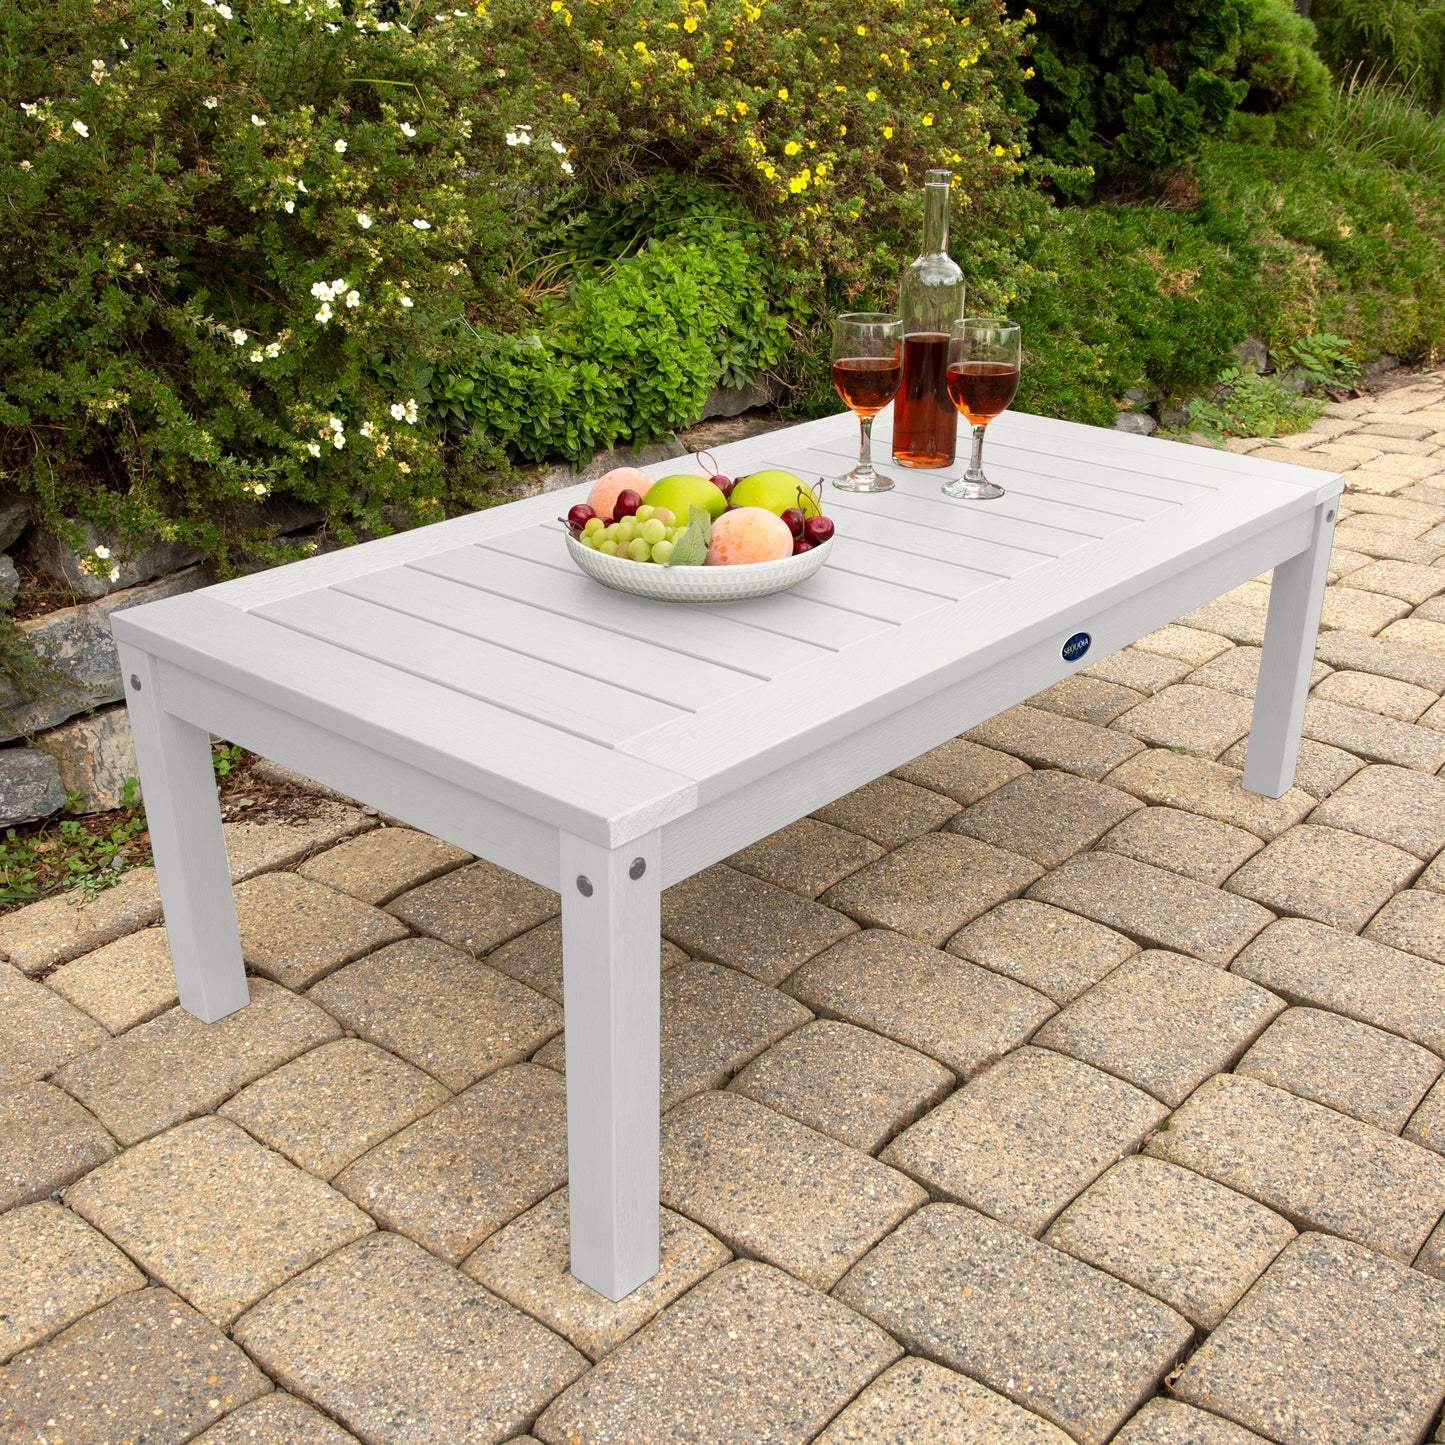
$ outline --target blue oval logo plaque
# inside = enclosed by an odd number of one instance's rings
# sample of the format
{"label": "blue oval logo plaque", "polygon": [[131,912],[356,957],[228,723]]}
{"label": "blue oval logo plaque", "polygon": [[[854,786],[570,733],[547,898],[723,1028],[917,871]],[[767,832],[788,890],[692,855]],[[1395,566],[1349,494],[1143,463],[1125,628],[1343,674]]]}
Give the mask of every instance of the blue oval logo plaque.
{"label": "blue oval logo plaque", "polygon": [[1063,645],[1061,652],[1064,660],[1072,662],[1077,660],[1086,654],[1092,642],[1091,636],[1088,632],[1080,631],[1069,637]]}

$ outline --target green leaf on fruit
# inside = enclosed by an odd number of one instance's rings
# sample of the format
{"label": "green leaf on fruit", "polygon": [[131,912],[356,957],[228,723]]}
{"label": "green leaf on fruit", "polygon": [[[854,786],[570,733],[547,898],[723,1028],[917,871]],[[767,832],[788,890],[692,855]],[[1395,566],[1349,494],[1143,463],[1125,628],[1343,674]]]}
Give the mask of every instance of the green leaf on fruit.
{"label": "green leaf on fruit", "polygon": [[693,518],[675,540],[672,552],[665,566],[691,566],[702,565],[706,559],[708,548],[708,539],[697,519],[697,509],[694,509]]}
{"label": "green leaf on fruit", "polygon": [[689,525],[700,528],[705,546],[711,543],[712,516],[706,509],[695,506],[690,506]]}

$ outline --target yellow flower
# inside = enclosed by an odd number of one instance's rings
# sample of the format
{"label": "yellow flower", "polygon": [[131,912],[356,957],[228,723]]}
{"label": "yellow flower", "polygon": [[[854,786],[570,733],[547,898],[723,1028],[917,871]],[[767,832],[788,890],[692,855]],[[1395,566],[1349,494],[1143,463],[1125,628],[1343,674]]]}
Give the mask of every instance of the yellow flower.
{"label": "yellow flower", "polygon": [[685,72],[691,69],[691,63],[684,57],[678,57],[676,63],[676,67],[680,72]]}
{"label": "yellow flower", "polygon": [[993,148],[993,155],[996,157],[1002,157],[1005,153],[1005,149],[1002,145],[996,144]]}
{"label": "yellow flower", "polygon": [[737,99],[734,103],[736,111],[740,115],[746,114],[749,111],[746,102]]}
{"label": "yellow flower", "polygon": [[1024,71],[1023,76],[1024,80],[1033,79],[1035,72],[1031,66]]}
{"label": "yellow flower", "polygon": [[877,98],[877,91],[871,90],[866,93],[866,99],[870,102],[876,102]]}
{"label": "yellow flower", "polygon": [[963,26],[968,26],[971,22],[971,17],[965,15],[959,23]]}
{"label": "yellow flower", "polygon": [[840,125],[838,128],[838,134],[840,138],[847,135],[847,125]]}
{"label": "yellow flower", "polygon": [[676,30],[679,28],[676,22],[668,22],[665,28]]}
{"label": "yellow flower", "polygon": [[808,186],[808,181],[805,175],[799,175],[790,179],[788,183],[789,189],[793,194],[801,193]]}
{"label": "yellow flower", "polygon": [[686,32],[691,33],[696,31],[698,23],[695,17],[687,17],[684,22],[683,27]]}
{"label": "yellow flower", "polygon": [[784,148],[784,154],[790,156],[798,154],[801,149],[800,145],[795,141],[788,141]]}
{"label": "yellow flower", "polygon": [[785,101],[789,99],[789,92],[787,87],[780,87],[777,92],[777,98]]}
{"label": "yellow flower", "polygon": [[946,90],[951,89],[951,83],[947,80],[943,80],[941,89]]}
{"label": "yellow flower", "polygon": [[934,118],[932,114],[927,114],[922,119],[923,126],[930,127],[934,124]]}
{"label": "yellow flower", "polygon": [[776,177],[776,168],[770,164],[765,167],[764,172],[767,179],[771,180]]}
{"label": "yellow flower", "polygon": [[882,132],[885,139],[892,139],[894,132],[893,126],[884,126]]}
{"label": "yellow flower", "polygon": [[856,26],[856,34],[860,36],[866,36],[867,32],[867,29],[865,25],[860,24]]}
{"label": "yellow flower", "polygon": [[643,55],[647,55],[647,47],[645,42],[639,41],[634,43],[633,50],[638,53]]}

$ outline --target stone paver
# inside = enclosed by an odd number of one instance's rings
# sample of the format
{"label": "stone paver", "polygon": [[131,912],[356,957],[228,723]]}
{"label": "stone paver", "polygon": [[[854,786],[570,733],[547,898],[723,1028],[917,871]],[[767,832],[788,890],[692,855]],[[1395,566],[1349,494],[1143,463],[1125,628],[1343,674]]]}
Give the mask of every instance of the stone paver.
{"label": "stone paver", "polygon": [[892,848],[939,827],[958,811],[961,805],[950,797],[895,776],[890,775],[875,780],[815,811],[814,819],[853,833],[884,848]]}
{"label": "stone paver", "polygon": [[1445,1158],[1325,1107],[1243,1076],[1219,1075],[1205,1083],[1146,1148],[1148,1152],[1210,1177],[1275,1209],[1298,1227],[1327,1230],[1408,1264],[1445,1210]]}
{"label": "stone paver", "polygon": [[[1219,599],[1186,614],[1181,620],[1189,627],[1206,635],[1214,635],[1233,644],[1258,647],[1263,643],[1266,614],[1259,608]],[[1199,665],[1211,655],[1207,650],[1192,654],[1200,660],[1187,665],[1192,668]]]}
{"label": "stone paver", "polygon": [[[1254,646],[1239,646],[1232,649],[1191,672],[1187,680],[1189,684],[1229,692],[1252,699],[1256,690],[1262,649]],[[1330,668],[1318,661],[1312,665],[1311,684],[1317,684],[1329,676]]]}
{"label": "stone paver", "polygon": [[1118,933],[1077,914],[1028,899],[1006,901],[952,936],[946,950],[1031,987],[1060,1004],[1067,1003],[1140,949],[1138,944]]}
{"label": "stone paver", "polygon": [[739,1094],[713,1091],[685,1102],[663,1117],[661,1140],[661,1197],[664,1204],[699,1223],[736,1252],[773,1263],[818,1289],[827,1291],[879,1239],[928,1198],[924,1191],[900,1172]]}
{"label": "stone paver", "polygon": [[310,1406],[283,1391],[274,1391],[234,1412],[196,1438],[196,1445],[354,1445],[356,1438]]}
{"label": "stone paver", "polygon": [[218,1113],[245,1128],[253,1137],[325,1181],[367,1150],[452,1097],[447,1089],[427,1074],[382,1049],[361,1040],[348,1038],[328,1043],[254,1082],[220,1107]]}
{"label": "stone paver", "polygon": [[1213,1329],[1297,1232],[1290,1223],[1260,1204],[1199,1175],[1158,1159],[1133,1155],[1118,1162],[1060,1215],[1043,1240],[1169,1304],[1203,1332]]}
{"label": "stone paver", "polygon": [[1289,1246],[1232,1315],[1191,1359],[1172,1389],[1185,1400],[1228,1417],[1284,1445],[1313,1445],[1349,1441],[1353,1445],[1388,1445],[1421,1439],[1445,1392],[1440,1372],[1445,1361],[1445,1285],[1398,1266],[1359,1246],[1321,1234],[1306,1234]]}
{"label": "stone paver", "polygon": [[895,1341],[867,1319],[775,1268],[748,1259],[725,1266],[612,1353],[545,1410],[533,1433],[545,1445],[572,1445],[579,1441],[686,1441],[690,1445],[735,1445],[742,1439],[799,1445],[809,1440],[901,1352]]}
{"label": "stone paver", "polygon": [[1383,715],[1407,723],[1416,722],[1437,700],[1437,695],[1412,684],[1363,672],[1341,671],[1331,674],[1313,689],[1311,696],[1316,699]]}
{"label": "stone paver", "polygon": [[1116,720],[1115,727],[1153,747],[1176,749],[1213,760],[1250,729],[1251,701],[1232,692],[1183,683],[1156,694]]}
{"label": "stone paver", "polygon": [[798,820],[725,860],[729,866],[814,900],[829,887],[884,853],[884,847],[856,834],[811,817]]}
{"label": "stone paver", "polygon": [[[488,954],[486,958],[487,965],[541,993],[560,1005],[564,1000],[564,985],[560,918],[540,925]],[[659,938],[660,968],[664,971],[686,960],[687,954],[670,941]]]}
{"label": "stone paver", "polygon": [[928,1439],[953,1445],[1069,1445],[1071,1437],[1049,1423],[963,1375],[921,1358],[907,1357],[884,1372],[817,1437],[818,1445],[916,1445],[925,1432]]}
{"label": "stone paver", "polygon": [[1393,895],[1420,871],[1419,859],[1389,844],[1335,828],[1303,823],[1283,834],[1238,870],[1224,886],[1231,892],[1256,901],[1277,913],[1309,918],[1352,933],[1360,930]]}
{"label": "stone paver", "polygon": [[304,988],[364,954],[408,936],[406,928],[391,915],[335,890],[292,873],[282,872],[260,875],[234,890],[243,953],[248,967],[292,989]]}
{"label": "stone paver", "polygon": [[1022,704],[976,727],[968,735],[969,740],[1007,752],[1036,767],[1055,767],[1097,781],[1143,748],[1142,744],[1117,732],[1037,709]]}
{"label": "stone paver", "polygon": [[[1297,760],[1294,788],[1303,791],[1316,800],[1327,798],[1365,765],[1361,760],[1339,748],[1302,737]],[[1245,738],[1233,745],[1220,757],[1220,762],[1242,772],[1246,763],[1249,739]]]}
{"label": "stone paver", "polygon": [[1180,1315],[1128,1285],[966,1208],[933,1204],[912,1217],[861,1261],[834,1291],[837,1298],[877,1321],[911,1351],[941,1362],[1057,1424],[1082,1445],[1101,1445],[1155,1388],[1191,1340],[1192,1329]]}
{"label": "stone paver", "polygon": [[1307,737],[1351,752],[1369,761],[1434,772],[1445,765],[1445,735],[1433,729],[1318,699],[1311,699],[1306,706],[1303,730]]}
{"label": "stone paver", "polygon": [[410,828],[382,827],[342,843],[305,861],[296,871],[303,877],[351,896],[369,905],[382,905],[404,891],[422,885],[472,860],[472,855],[453,845]]}
{"label": "stone paver", "polygon": [[207,1024],[177,1006],[69,1063],[54,1080],[92,1111],[123,1145],[134,1144],[177,1122],[205,1113],[253,1080],[306,1051],[341,1034],[337,1022],[313,1004],[266,980],[251,978],[249,1005],[214,1024]]}
{"label": "stone paver", "polygon": [[989,793],[1029,771],[1028,765],[1007,753],[961,738],[951,739],[895,770],[895,777],[944,796],[962,806],[971,806]]}
{"label": "stone paver", "polygon": [[387,1229],[407,1235],[444,1260],[456,1264],[488,1236],[566,1181],[565,1085],[557,1073],[530,1063],[501,1070],[367,1152],[338,1175],[333,1184]]}
{"label": "stone paver", "polygon": [[1362,939],[1301,919],[1285,919],[1265,931],[1231,967],[1231,971],[1256,981],[1294,1004],[1323,1008],[1368,1023],[1445,1054],[1445,974],[1437,965],[1372,940]]}
{"label": "stone paver", "polygon": [[1145,693],[1078,672],[1029,699],[1029,705],[1100,726],[1106,726],[1121,714],[1142,701]]}
{"label": "stone paver", "polygon": [[1131,795],[1056,769],[1042,769],[1018,777],[953,818],[946,828],[1050,867],[1097,842],[1102,835],[1141,806]]}
{"label": "stone paver", "polygon": [[61,966],[45,978],[46,984],[97,1021],[113,1035],[155,1017],[177,1003],[178,997],[165,927],[151,927],[129,935]]}
{"label": "stone paver", "polygon": [[1415,1111],[1402,1131],[1404,1137],[1445,1155],[1445,1082],[1437,1082]]}
{"label": "stone paver", "polygon": [[78,904],[72,893],[53,896],[0,916],[0,955],[29,976],[79,956],[158,920],[161,912],[159,891],[154,868],[145,867],[125,871],[114,886],[99,893],[93,900]]}
{"label": "stone paver", "polygon": [[[1322,610],[1321,627],[1328,630],[1345,630],[1373,636],[1377,634],[1388,624],[1408,613],[1410,604],[1375,592],[1358,590],[1352,585],[1336,585],[1328,589]],[[1353,573],[1348,580],[1353,585],[1356,577]]]}
{"label": "stone paver", "polygon": [[1396,896],[1380,911],[1366,929],[1366,937],[1411,952],[1445,965],[1445,896],[1430,889],[1410,889]]}
{"label": "stone paver", "polygon": [[1346,830],[1407,850],[1422,859],[1432,859],[1445,845],[1445,780],[1390,766],[1369,766],[1360,771],[1310,815],[1309,822]]}
{"label": "stone paver", "polygon": [[1146,1403],[1115,1438],[1114,1445],[1258,1445],[1262,1438],[1232,1422],[1178,1401],[1156,1397]]}
{"label": "stone paver", "polygon": [[165,1288],[149,1288],[126,1293],[78,1321],[44,1345],[18,1356],[0,1374],[0,1436],[9,1444],[76,1441],[76,1445],[140,1445],[182,1445],[225,1414],[270,1390],[269,1380],[215,1326]]}
{"label": "stone paver", "polygon": [[1268,841],[1302,819],[1314,805],[1314,798],[1296,786],[1277,800],[1244,791],[1239,770],[1206,760],[1156,748],[1128,761],[1107,778],[1110,785],[1131,793],[1147,803],[1178,808],[1245,829]]}
{"label": "stone paver", "polygon": [[343,839],[367,832],[377,826],[377,819],[351,804],[308,797],[298,802],[296,816],[245,818],[222,825],[233,883],[240,882],[266,870],[289,867],[319,849],[325,849]]}
{"label": "stone paver", "polygon": [[116,1151],[115,1141],[90,1113],[59,1089],[47,1083],[37,1082],[0,1092],[0,1211],[44,1198],[110,1158]]}
{"label": "stone paver", "polygon": [[1286,1006],[1276,995],[1234,974],[1178,954],[1150,950],[1126,961],[1043,1025],[1032,1040],[1124,1079],[1168,1104],[1177,1106],[1207,1077],[1231,1066]]}
{"label": "stone paver", "polygon": [[964,1079],[997,1060],[1024,1041],[1056,1010],[1042,994],[990,971],[885,930],[868,930],[842,943],[798,971],[788,983],[788,990],[817,1014],[864,1027],[933,1057]]}
{"label": "stone paver", "polygon": [[319,1405],[369,1445],[402,1445],[415,1441],[444,1441],[451,1445],[493,1445],[523,1432],[547,1402],[586,1369],[586,1360],[557,1335],[407,1240],[380,1233],[333,1254],[269,1296],[237,1323],[234,1337],[283,1387]]}
{"label": "stone paver", "polygon": [[935,1195],[953,1199],[1036,1236],[1041,1233],[1065,1206],[1116,1160],[1135,1149],[1168,1112],[1165,1106],[1117,1078],[1048,1050],[1029,1047],[1018,1050],[960,1089],[895,1140],[880,1157],[922,1182]]}
{"label": "stone paver", "polygon": [[855,1148],[872,1154],[954,1088],[954,1073],[923,1054],[851,1024],[821,1019],[796,1030],[746,1066],[729,1088]]}
{"label": "stone paver", "polygon": [[1161,869],[1112,853],[1090,853],[1073,858],[1031,888],[1028,897],[1074,911],[1136,939],[1143,944],[1192,955],[1208,963],[1226,965],[1250,939],[1275,918],[1256,902],[1234,897]]}
{"label": "stone paver", "polygon": [[[810,1011],[788,995],[722,965],[690,960],[662,975],[660,1006],[660,1107],[665,1111],[696,1093],[725,1087],[735,1073],[772,1044],[811,1019]],[[534,1056],[534,1061],[565,1072],[565,1035],[558,1036]]]}
{"label": "stone paver", "polygon": [[1279,1017],[1237,1064],[1235,1072],[1328,1106],[1391,1133],[1400,1133],[1443,1069],[1441,1060],[1429,1051],[1395,1035],[1331,1012],[1308,1008],[1291,1008]]}
{"label": "stone paver", "polygon": [[372,1220],[332,1189],[259,1144],[236,1125],[215,1117],[185,1123],[119,1156],[66,1190],[65,1202],[127,1252],[147,1272],[224,1328],[258,1299],[319,1258],[375,1229]]}
{"label": "stone paver", "polygon": [[106,1031],[78,1008],[8,964],[0,963],[0,1089],[43,1078],[74,1058],[90,1050],[107,1038]]}
{"label": "stone paver", "polygon": [[1203,816],[1173,808],[1148,807],[1125,818],[1101,840],[1099,847],[1204,883],[1218,885],[1265,845],[1255,834]]}
{"label": "stone paver", "polygon": [[579,1281],[570,1272],[568,1193],[564,1188],[548,1196],[483,1243],[464,1263],[462,1272],[561,1335],[593,1362],[608,1353],[697,1283],[733,1257],[727,1247],[693,1222],[667,1208],[659,1209],[660,1253],[658,1273],[616,1304]]}
{"label": "stone paver", "polygon": [[1139,639],[1134,645],[1138,649],[1179,660],[1192,667],[1197,667],[1228,650],[1230,641],[1225,637],[1214,635],[1195,627],[1170,624]]}
{"label": "stone paver", "polygon": [[926,943],[941,945],[958,929],[1003,900],[1019,895],[1039,876],[1042,870],[1031,860],[968,837],[952,834],[931,834],[909,842],[829,889],[822,900],[866,926],[890,928]]}
{"label": "stone paver", "polygon": [[1115,653],[1084,669],[1082,675],[1101,680],[1149,695],[1182,679],[1190,670],[1190,665],[1185,662],[1131,647]]}
{"label": "stone paver", "polygon": [[841,912],[730,868],[718,865],[664,891],[662,902],[662,932],[690,956],[734,967],[766,984],[777,984],[810,958],[856,930],[857,925]]}
{"label": "stone paver", "polygon": [[560,912],[557,894],[490,862],[481,859],[403,893],[389,901],[386,909],[416,931],[439,939],[478,957]]}
{"label": "stone paver", "polygon": [[1384,640],[1422,649],[1438,655],[1445,655],[1445,624],[1436,621],[1407,618],[1390,624],[1381,634]]}
{"label": "stone paver", "polygon": [[1395,642],[1336,632],[1322,635],[1317,643],[1317,659],[1336,668],[1351,668],[1395,679],[1439,693],[1445,691],[1445,656]]}
{"label": "stone paver", "polygon": [[94,1309],[120,1295],[143,1287],[147,1280],[110,1242],[62,1205],[46,1199],[0,1215],[0,1365],[19,1352],[40,1343]]}
{"label": "stone paver", "polygon": [[557,1004],[458,949],[433,939],[409,939],[381,950],[322,981],[308,995],[345,1026],[364,1039],[401,1056],[456,1092],[487,1074],[527,1057],[561,1029],[563,1013]]}

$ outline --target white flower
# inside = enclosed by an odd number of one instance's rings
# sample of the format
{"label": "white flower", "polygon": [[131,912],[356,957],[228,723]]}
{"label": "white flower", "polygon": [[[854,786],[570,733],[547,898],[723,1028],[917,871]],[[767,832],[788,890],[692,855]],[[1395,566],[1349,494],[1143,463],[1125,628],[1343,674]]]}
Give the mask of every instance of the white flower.
{"label": "white flower", "polygon": [[333,433],[341,433],[344,429],[344,424],[340,418],[333,416],[328,418],[328,426]]}
{"label": "white flower", "polygon": [[506,133],[505,140],[508,145],[514,147],[520,145],[529,145],[531,142],[531,137],[523,131],[511,131]]}
{"label": "white flower", "polygon": [[294,213],[295,208],[295,204],[293,200],[289,199],[284,203],[284,211],[289,214]]}
{"label": "white flower", "polygon": [[309,454],[313,457],[319,457],[321,453],[319,445],[315,443],[308,443],[306,449]]}
{"label": "white flower", "polygon": [[345,438],[343,434],[337,433],[332,440],[333,447],[338,450],[344,448],[345,444]]}
{"label": "white flower", "polygon": [[347,142],[342,139],[337,139],[334,143],[333,148],[336,153],[343,154],[347,149]]}
{"label": "white flower", "polygon": [[260,349],[254,349],[249,356],[249,360],[253,363],[258,363],[262,362],[264,358],[264,352]]}
{"label": "white flower", "polygon": [[329,289],[326,283],[321,281],[311,283],[310,295],[319,299],[328,299],[329,295]]}
{"label": "white flower", "polygon": [[348,283],[345,279],[337,278],[330,283],[331,299],[333,299],[348,289]]}
{"label": "white flower", "polygon": [[550,142],[553,151],[564,156],[567,152],[567,147],[563,144],[555,140]]}
{"label": "white flower", "polygon": [[233,18],[233,13],[229,5],[222,3],[216,6],[217,13],[223,18],[229,21]]}
{"label": "white flower", "polygon": [[71,125],[73,130],[83,138],[88,138],[90,133],[87,125],[83,122],[77,119],[72,121]]}
{"label": "white flower", "polygon": [[110,549],[103,545],[97,545],[94,549],[94,555],[102,560],[110,559],[111,554]]}
{"label": "white flower", "polygon": [[269,359],[273,359],[280,355],[281,349],[279,342],[272,342],[266,346],[264,350],[265,356]]}
{"label": "white flower", "polygon": [[399,403],[393,403],[390,407],[390,413],[393,419],[400,421],[405,419],[406,415],[406,410],[405,406]]}
{"label": "white flower", "polygon": [[400,305],[406,309],[412,309],[414,305],[412,298],[408,295],[403,294],[400,298]]}
{"label": "white flower", "polygon": [[570,175],[574,173],[574,166],[569,162],[564,160],[560,163],[560,167],[563,172]]}
{"label": "white flower", "polygon": [[418,407],[415,398],[410,398],[407,403],[405,409],[405,418],[408,424],[415,424],[418,417]]}
{"label": "white flower", "polygon": [[208,109],[216,109],[219,103],[218,97],[214,96],[210,96],[203,101],[203,106]]}
{"label": "white flower", "polygon": [[263,127],[268,123],[253,112],[250,118],[252,124],[259,127]]}
{"label": "white flower", "polygon": [[359,431],[363,438],[370,438],[374,433],[375,429],[371,422],[367,421],[360,426]]}
{"label": "white flower", "polygon": [[347,308],[355,309],[359,307],[361,300],[359,292],[353,289],[348,292],[345,299]]}
{"label": "white flower", "polygon": [[120,576],[120,570],[119,566],[112,566],[107,575],[107,580],[114,582],[118,581]]}
{"label": "white flower", "polygon": [[91,63],[91,78],[94,83],[99,84],[106,78],[108,73],[105,62],[101,59],[94,59]]}
{"label": "white flower", "polygon": [[18,164],[22,170],[29,171],[33,169],[32,164],[29,160],[23,160]]}
{"label": "white flower", "polygon": [[378,32],[385,33],[389,31],[392,27],[391,22],[382,21],[377,23],[376,28]]}
{"label": "white flower", "polygon": [[26,116],[33,117],[37,114],[39,108],[37,104],[21,103],[21,110]]}
{"label": "white flower", "polygon": [[431,229],[431,223],[424,219],[418,218],[413,220],[412,224],[414,228],[423,231]]}
{"label": "white flower", "polygon": [[416,136],[416,129],[407,122],[400,122],[400,129],[404,135],[410,138]]}
{"label": "white flower", "polygon": [[238,328],[230,333],[230,338],[236,346],[244,345],[248,339],[248,335],[246,331]]}
{"label": "white flower", "polygon": [[298,179],[295,183],[299,192],[303,194],[309,194],[303,180]]}
{"label": "white flower", "polygon": [[269,490],[267,486],[263,483],[258,482],[253,485],[251,489],[253,493],[258,499],[266,496]]}
{"label": "white flower", "polygon": [[328,301],[317,310],[314,319],[321,324],[325,324],[331,320],[333,315],[332,309]]}
{"label": "white flower", "polygon": [[369,214],[365,212],[358,212],[356,216],[357,223],[363,230],[370,229],[373,223]]}

